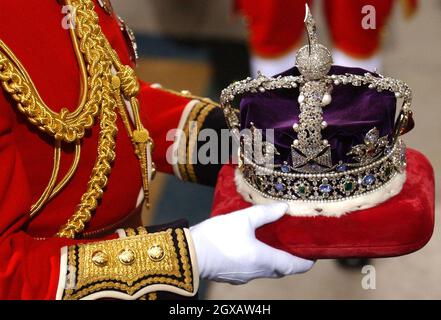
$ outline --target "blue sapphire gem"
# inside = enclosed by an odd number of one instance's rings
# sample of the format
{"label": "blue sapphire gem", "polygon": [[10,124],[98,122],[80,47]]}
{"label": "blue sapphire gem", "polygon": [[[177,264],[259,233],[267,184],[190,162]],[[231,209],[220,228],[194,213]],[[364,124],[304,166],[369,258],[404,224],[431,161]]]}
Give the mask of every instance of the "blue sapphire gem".
{"label": "blue sapphire gem", "polygon": [[346,172],[348,168],[346,165],[342,164],[343,165],[340,165],[336,168],[338,172]]}
{"label": "blue sapphire gem", "polygon": [[321,184],[319,188],[320,192],[325,193],[331,193],[333,189],[331,185],[327,184]]}
{"label": "blue sapphire gem", "polygon": [[376,181],[376,179],[374,175],[367,175],[363,178],[362,183],[365,186],[369,186],[373,185]]}
{"label": "blue sapphire gem", "polygon": [[289,173],[290,171],[290,167],[287,165],[285,164],[281,166],[281,171],[284,173]]}
{"label": "blue sapphire gem", "polygon": [[276,183],[275,185],[275,189],[278,191],[284,191],[285,189],[285,185],[282,183]]}
{"label": "blue sapphire gem", "polygon": [[386,154],[389,155],[393,152],[393,146],[390,146],[390,145],[386,147],[385,150]]}

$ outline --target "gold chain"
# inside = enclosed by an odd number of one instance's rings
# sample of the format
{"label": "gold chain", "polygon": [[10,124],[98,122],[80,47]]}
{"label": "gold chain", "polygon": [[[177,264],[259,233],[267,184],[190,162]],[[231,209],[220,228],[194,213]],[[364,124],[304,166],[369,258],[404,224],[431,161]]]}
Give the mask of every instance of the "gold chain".
{"label": "gold chain", "polygon": [[[57,146],[61,140],[68,143],[76,143],[84,137],[85,131],[93,126],[96,116],[100,118],[100,131],[98,143],[97,157],[85,192],[73,215],[60,230],[57,235],[61,237],[73,238],[84,230],[86,225],[90,220],[106,187],[111,170],[111,165],[115,158],[115,137],[117,133],[117,115],[115,110],[121,110],[122,96],[131,102],[135,120],[135,130],[131,131],[130,124],[125,122],[141,165],[144,191],[148,196],[148,181],[147,144],[152,145],[152,141],[147,131],[142,125],[139,115],[139,106],[136,97],[139,91],[139,84],[134,70],[128,66],[123,65],[101,30],[97,14],[94,10],[94,3],[90,0],[67,0],[66,4],[75,7],[75,28],[74,47],[81,51],[84,61],[77,56],[79,61],[81,70],[87,70],[87,99],[75,112],[71,113],[66,109],[62,109],[60,113],[55,112],[45,105],[30,77],[18,60],[4,43],[0,41],[0,81],[5,91],[16,101],[18,110],[26,116],[31,124],[35,125],[41,130],[54,137]],[[53,176],[46,190],[33,209],[39,208],[65,185],[72,175],[68,174],[54,190],[55,182]],[[73,172],[78,163],[77,158],[69,173]],[[59,171],[55,167],[53,174]],[[59,160],[54,166],[59,166]],[[75,42],[78,37],[79,43]]]}

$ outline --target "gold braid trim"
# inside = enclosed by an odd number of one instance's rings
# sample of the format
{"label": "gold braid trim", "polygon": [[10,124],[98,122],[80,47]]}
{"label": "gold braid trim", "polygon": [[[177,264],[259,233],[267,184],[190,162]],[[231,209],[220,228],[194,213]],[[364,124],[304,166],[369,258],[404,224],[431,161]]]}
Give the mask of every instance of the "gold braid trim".
{"label": "gold braid trim", "polygon": [[[198,137],[200,130],[202,130],[205,121],[207,117],[212,110],[216,108],[216,106],[211,104],[209,104],[204,106],[204,107],[201,111],[196,121],[197,127],[197,133],[196,137]],[[197,178],[194,169],[193,162],[188,161],[187,166],[187,170],[191,182],[197,182]],[[197,138],[189,141],[188,149],[188,153],[189,155],[193,155],[197,150]]]}
{"label": "gold braid trim", "polygon": [[88,183],[87,190],[83,195],[78,206],[73,215],[57,234],[59,237],[74,238],[76,234],[83,231],[87,222],[91,219],[93,211],[97,208],[99,199],[102,197],[104,188],[106,187],[111,170],[111,166],[115,158],[115,138],[117,131],[116,121],[117,117],[114,110],[117,105],[115,99],[111,95],[111,61],[104,51],[106,40],[102,33],[98,23],[98,17],[94,10],[93,2],[88,0],[71,2],[77,8],[76,23],[76,33],[80,41],[80,47],[89,65],[89,69],[99,71],[95,74],[102,74],[101,78],[95,76],[95,80],[100,84],[96,87],[92,88],[91,95],[95,93],[99,92],[100,99],[94,103],[100,106],[100,130],[98,145],[98,155],[92,170],[92,174]]}
{"label": "gold braid trim", "polygon": [[198,96],[193,94],[189,91],[187,90],[177,91],[166,88],[160,87],[157,88],[157,90],[159,90],[178,96],[186,98],[193,100],[198,100],[203,103],[210,104],[215,106],[220,107],[220,105],[209,98]]}
{"label": "gold braid trim", "polygon": [[212,110],[218,107],[218,105],[210,101],[212,100],[206,99],[211,102],[209,103],[205,101],[197,103],[190,113],[183,128],[184,139],[181,139],[178,151],[178,167],[183,181],[197,182],[197,177],[194,170],[194,164],[196,163],[197,155],[197,149],[198,136],[204,125],[205,120]]}
{"label": "gold braid trim", "polygon": [[136,231],[132,228],[129,228],[125,229],[126,236],[129,237],[135,236],[137,235]]}
{"label": "gold braid trim", "polygon": [[145,295],[139,298],[138,300],[148,300],[153,301],[158,299],[157,295],[158,294],[154,292],[152,293],[147,294],[149,295]]}
{"label": "gold braid trim", "polygon": [[[165,231],[100,242],[76,245],[68,247],[68,273],[66,287],[64,291],[63,300],[80,299],[101,291],[113,291],[123,293],[132,296],[144,287],[155,284],[170,285],[188,292],[192,294],[194,289],[193,283],[191,261],[183,229],[169,229]],[[156,249],[156,256],[151,254],[152,248]],[[154,293],[148,296],[154,298]],[[168,291],[165,286],[163,291]]]}
{"label": "gold braid trim", "polygon": [[149,300],[153,301],[158,299],[157,296],[157,294],[155,293],[150,293],[148,296],[148,300]]}
{"label": "gold braid trim", "polygon": [[[0,79],[3,88],[17,103],[18,110],[25,115],[30,123],[35,125],[41,130],[53,136],[57,140],[63,140],[67,142],[73,142],[84,137],[85,131],[93,126],[95,117],[99,114],[99,104],[101,97],[101,90],[98,90],[102,84],[103,73],[104,69],[102,63],[102,54],[99,46],[94,45],[99,43],[93,36],[99,27],[95,21],[97,16],[91,18],[86,16],[86,22],[79,19],[78,23],[82,25],[86,24],[88,25],[81,30],[83,35],[89,43],[82,43],[82,50],[89,50],[86,58],[89,57],[87,62],[90,66],[89,71],[89,87],[97,89],[89,92],[88,100],[80,113],[76,112],[70,113],[67,109],[63,109],[60,113],[53,112],[43,101],[30,77],[24,68],[8,47],[0,40]],[[83,1],[89,5],[83,5],[87,11],[92,6],[93,11],[93,4],[89,1]]]}
{"label": "gold braid trim", "polygon": [[136,230],[132,228],[128,228],[124,229],[125,232],[127,237],[130,237],[140,235],[144,235],[148,234],[147,229],[143,227],[140,227],[136,228]]}
{"label": "gold braid trim", "polygon": [[189,255],[186,242],[185,239],[184,231],[181,229],[176,229],[175,232],[177,236],[179,252],[181,257],[181,260],[184,272],[184,279],[192,279],[192,274],[190,262]]}
{"label": "gold braid trim", "polygon": [[[189,176],[187,170],[187,165],[190,161],[192,155],[187,152],[188,148],[189,140],[195,136],[194,132],[190,133],[191,125],[190,125],[197,117],[199,113],[205,104],[201,103],[197,103],[193,108],[188,116],[183,129],[183,136],[180,141],[180,145],[178,149],[178,166],[181,177],[183,181],[189,181]],[[196,133],[196,140],[197,138],[197,131]]]}

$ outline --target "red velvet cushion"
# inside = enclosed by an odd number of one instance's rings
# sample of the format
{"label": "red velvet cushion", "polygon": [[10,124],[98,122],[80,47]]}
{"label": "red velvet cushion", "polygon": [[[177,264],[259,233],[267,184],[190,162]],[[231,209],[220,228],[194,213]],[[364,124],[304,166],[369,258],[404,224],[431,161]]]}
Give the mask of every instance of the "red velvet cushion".
{"label": "red velvet cushion", "polygon": [[[388,257],[404,255],[420,249],[430,240],[434,226],[434,174],[432,166],[425,156],[414,150],[408,150],[408,159],[407,180],[400,194],[373,208],[350,213],[340,218],[317,217],[313,218],[284,216],[281,220],[258,229],[256,233],[258,239],[272,246],[289,252],[297,256],[310,259],[318,259],[352,257]],[[234,181],[234,166],[227,165],[222,168],[217,183],[212,213],[213,216],[227,213],[248,207],[250,203],[244,201],[236,189]]]}

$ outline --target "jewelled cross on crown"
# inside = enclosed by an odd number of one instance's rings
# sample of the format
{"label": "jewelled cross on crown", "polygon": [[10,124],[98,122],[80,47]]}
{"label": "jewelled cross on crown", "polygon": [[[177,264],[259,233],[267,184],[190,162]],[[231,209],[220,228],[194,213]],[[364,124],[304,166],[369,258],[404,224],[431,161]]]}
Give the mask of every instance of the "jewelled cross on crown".
{"label": "jewelled cross on crown", "polygon": [[318,38],[316,28],[316,24],[307,5],[306,10],[305,23],[308,35],[309,44],[303,47],[298,51],[296,59],[296,64],[305,81],[300,87],[300,94],[298,100],[300,107],[299,123],[294,124],[293,129],[297,132],[298,137],[293,143],[291,147],[292,161],[292,166],[296,171],[304,173],[326,171],[332,167],[331,149],[328,141],[322,139],[321,131],[328,125],[323,119],[323,108],[331,103],[332,84],[325,77],[328,73],[333,63],[331,54],[329,50],[318,42]]}

